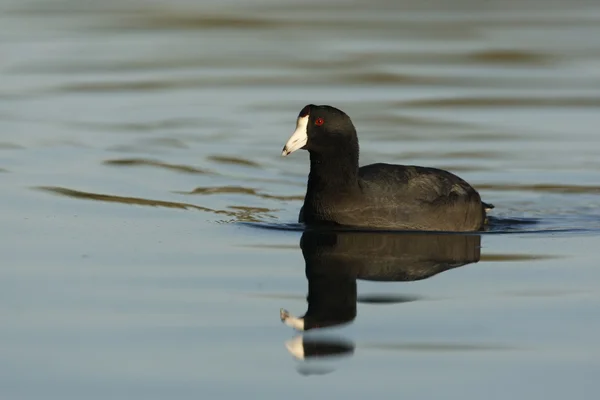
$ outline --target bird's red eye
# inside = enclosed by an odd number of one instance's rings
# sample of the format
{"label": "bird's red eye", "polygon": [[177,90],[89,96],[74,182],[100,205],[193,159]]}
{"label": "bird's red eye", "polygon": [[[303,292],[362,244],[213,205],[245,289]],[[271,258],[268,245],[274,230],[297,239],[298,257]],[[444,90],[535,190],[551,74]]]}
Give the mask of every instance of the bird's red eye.
{"label": "bird's red eye", "polygon": [[317,118],[315,121],[315,125],[320,126],[322,126],[324,123],[324,119],[322,118]]}

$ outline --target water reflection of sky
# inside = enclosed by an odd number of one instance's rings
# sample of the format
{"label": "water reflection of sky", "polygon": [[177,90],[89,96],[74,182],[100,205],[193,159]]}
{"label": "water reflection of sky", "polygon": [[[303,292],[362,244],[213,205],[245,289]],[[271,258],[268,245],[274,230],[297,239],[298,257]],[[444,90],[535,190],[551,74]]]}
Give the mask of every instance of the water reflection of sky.
{"label": "water reflection of sky", "polygon": [[[306,397],[307,391],[330,397],[401,396],[413,398],[596,398],[598,310],[597,233],[599,217],[598,105],[600,43],[598,6],[582,1],[540,6],[539,0],[514,4],[467,1],[425,3],[403,2],[267,2],[98,2],[1,0],[0,7],[0,178],[3,190],[0,202],[0,398],[231,398],[256,394],[263,398]],[[310,102],[334,104],[348,112],[359,130],[362,164],[382,161],[443,167],[460,174],[494,204],[501,231],[482,235],[480,261],[415,282],[356,281],[356,317],[351,324],[303,335],[315,343],[344,344],[350,356],[314,366],[294,360],[282,344],[298,336],[276,316],[281,306],[300,317],[307,308],[308,283],[296,219],[304,192],[308,166],[306,154],[280,159],[281,147],[291,132],[298,109]]]}

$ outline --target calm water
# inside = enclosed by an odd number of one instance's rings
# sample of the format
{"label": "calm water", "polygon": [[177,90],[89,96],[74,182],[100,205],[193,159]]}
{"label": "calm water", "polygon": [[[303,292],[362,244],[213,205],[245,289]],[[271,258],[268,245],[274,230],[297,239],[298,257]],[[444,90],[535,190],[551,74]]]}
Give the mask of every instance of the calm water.
{"label": "calm water", "polygon": [[[321,398],[597,399],[600,394],[600,266],[600,5],[585,1],[551,2],[408,1],[153,1],[105,2],[1,0],[0,5],[0,339],[0,398],[4,399],[280,399]],[[350,113],[359,131],[362,164],[381,161],[442,167],[462,175],[496,206],[494,230],[484,235],[447,237],[337,233],[304,237],[296,220],[305,188],[309,157],[303,151],[282,160],[280,150],[292,131],[298,111],[307,103],[332,104]],[[299,317],[308,312],[320,327],[302,335],[280,322],[280,307]]]}

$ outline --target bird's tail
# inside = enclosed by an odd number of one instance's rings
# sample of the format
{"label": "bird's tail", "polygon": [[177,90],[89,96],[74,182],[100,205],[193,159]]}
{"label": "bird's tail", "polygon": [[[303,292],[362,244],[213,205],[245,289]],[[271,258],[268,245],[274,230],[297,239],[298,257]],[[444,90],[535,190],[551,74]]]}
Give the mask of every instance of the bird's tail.
{"label": "bird's tail", "polygon": [[488,212],[496,207],[493,204],[482,202],[482,204],[486,212]]}

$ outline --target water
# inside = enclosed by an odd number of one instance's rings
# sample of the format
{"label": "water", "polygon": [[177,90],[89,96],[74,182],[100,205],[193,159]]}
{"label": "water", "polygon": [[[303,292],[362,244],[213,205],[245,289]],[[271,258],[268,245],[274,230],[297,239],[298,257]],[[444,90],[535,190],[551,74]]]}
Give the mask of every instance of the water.
{"label": "water", "polygon": [[[600,244],[600,73],[600,6],[591,2],[389,2],[211,1],[102,1],[0,1],[0,178],[3,190],[0,218],[0,398],[5,399],[139,399],[348,397],[587,399],[598,398],[600,303],[598,252]],[[337,245],[325,244],[325,259],[305,247],[309,270],[299,245],[302,233],[296,220],[305,188],[308,160],[303,151],[282,160],[280,150],[293,129],[295,116],[306,103],[332,104],[348,112],[359,130],[362,164],[381,161],[445,167],[470,181],[495,208],[493,230],[481,235],[443,239],[337,233]],[[279,321],[280,307],[297,317],[306,313],[309,285],[312,290],[311,305],[336,324],[301,335]],[[293,358],[300,348],[306,360]]]}

